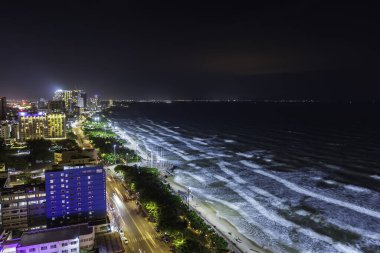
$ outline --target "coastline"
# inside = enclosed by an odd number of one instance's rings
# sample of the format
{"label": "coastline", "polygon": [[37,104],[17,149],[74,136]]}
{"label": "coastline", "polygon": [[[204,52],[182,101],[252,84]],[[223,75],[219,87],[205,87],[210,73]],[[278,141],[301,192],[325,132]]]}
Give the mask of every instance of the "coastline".
{"label": "coastline", "polygon": [[[227,220],[218,216],[214,209],[209,206],[203,201],[194,197],[189,202],[191,208],[198,213],[198,214],[205,222],[209,224],[228,242],[230,250],[233,252],[239,252],[244,253],[248,252],[263,253],[268,253],[272,252],[260,246],[250,239],[238,231],[238,229]],[[128,142],[128,144],[125,144],[127,148],[135,150],[138,155],[143,159],[142,163],[146,162],[149,157],[148,153],[142,149],[140,147],[134,140],[131,136],[130,136],[118,126],[113,126],[112,128],[117,135]],[[174,181],[173,176],[169,176],[166,180],[170,185],[176,194],[179,190],[182,191],[187,191],[186,187]],[[153,164],[153,167],[157,167],[162,173],[166,168],[160,168],[160,164]]]}
{"label": "coastline", "polygon": [[[238,231],[237,228],[224,218],[218,217],[214,209],[213,209],[201,200],[195,197],[193,197],[189,202],[190,208],[194,210],[197,214],[215,229],[221,236],[225,238],[229,245],[230,250],[244,253],[248,252],[265,253],[270,253],[270,251],[261,247],[253,241]],[[172,176],[165,179],[176,193],[179,190],[183,192],[187,191],[186,187],[175,182]],[[240,238],[239,242],[235,239]]]}

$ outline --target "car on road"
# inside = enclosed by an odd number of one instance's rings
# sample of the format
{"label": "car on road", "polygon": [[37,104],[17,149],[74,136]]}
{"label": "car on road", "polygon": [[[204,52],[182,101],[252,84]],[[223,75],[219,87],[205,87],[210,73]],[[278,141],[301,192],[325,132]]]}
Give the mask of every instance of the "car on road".
{"label": "car on road", "polygon": [[128,244],[128,239],[127,238],[123,236],[122,239],[122,240],[124,244]]}
{"label": "car on road", "polygon": [[124,237],[124,233],[123,230],[120,229],[119,232],[120,236],[123,237]]}

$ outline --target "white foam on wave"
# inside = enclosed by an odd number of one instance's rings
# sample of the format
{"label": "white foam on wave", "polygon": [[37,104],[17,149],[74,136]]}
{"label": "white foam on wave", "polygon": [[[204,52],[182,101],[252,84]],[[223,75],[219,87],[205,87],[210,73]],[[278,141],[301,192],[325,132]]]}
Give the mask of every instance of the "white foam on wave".
{"label": "white foam on wave", "polygon": [[356,227],[354,227],[346,223],[333,219],[328,219],[327,221],[331,224],[332,224],[344,230],[350,231],[365,237],[375,240],[380,241],[380,234],[372,231],[370,231]]}
{"label": "white foam on wave", "polygon": [[179,135],[179,133],[170,129],[171,128],[165,127],[164,126],[151,122],[151,124],[164,130],[170,133],[174,134]]}
{"label": "white foam on wave", "polygon": [[362,193],[370,193],[371,191],[369,189],[353,185],[344,185],[344,189],[345,188],[352,191]]}
{"label": "white foam on wave", "polygon": [[229,139],[225,139],[224,142],[227,143],[233,143],[236,141]]}
{"label": "white foam on wave", "polygon": [[188,141],[185,140],[187,139],[182,137],[176,136],[172,136],[172,138],[178,141],[183,143],[189,148],[196,151],[203,151],[200,148],[196,147],[193,145]]}
{"label": "white foam on wave", "polygon": [[312,230],[300,226],[296,224],[281,217],[272,211],[267,209],[252,197],[247,195],[247,194],[237,187],[237,184],[229,181],[229,180],[218,175],[213,176],[219,180],[224,181],[228,185],[230,189],[234,191],[249,203],[264,217],[282,226],[290,229],[293,228],[298,229],[299,232],[313,239],[318,239],[316,240],[322,241],[329,244],[337,250],[341,252],[356,253],[361,251],[339,242],[336,242],[331,238],[327,236],[319,234]]}
{"label": "white foam on wave", "polygon": [[226,162],[218,162],[217,164],[222,171],[233,178],[234,180],[235,181],[240,184],[246,184],[247,182],[238,175],[232,171],[227,168],[226,165],[232,165]]}
{"label": "white foam on wave", "polygon": [[300,210],[295,211],[296,214],[302,216],[306,216],[310,215],[310,213],[304,210],[300,209]]}
{"label": "white foam on wave", "polygon": [[206,139],[195,138],[191,138],[193,139],[191,141],[202,145],[206,146],[209,144],[204,141]]}
{"label": "white foam on wave", "polygon": [[335,181],[331,180],[323,180],[323,182],[324,182],[331,185],[338,185],[339,183]]}
{"label": "white foam on wave", "polygon": [[141,131],[147,133],[151,133],[149,131],[140,127],[137,127],[135,128]]}
{"label": "white foam on wave", "polygon": [[200,170],[202,169],[203,168],[193,163],[188,163],[187,165],[199,170]]}
{"label": "white foam on wave", "polygon": [[166,147],[162,147],[165,149],[170,152],[175,154],[180,157],[184,160],[187,161],[189,161],[194,160],[185,153],[183,151],[173,147],[169,147],[171,148],[164,146]]}
{"label": "white foam on wave", "polygon": [[224,153],[208,152],[207,155],[212,156],[214,158],[218,157],[222,157],[231,158],[232,156],[233,155],[224,154]]}
{"label": "white foam on wave", "polygon": [[279,198],[261,188],[259,188],[255,186],[250,186],[249,189],[257,194],[265,197],[269,199],[271,204],[275,206],[280,208],[284,208],[283,203],[282,205],[282,200]]}
{"label": "white foam on wave", "polygon": [[243,157],[248,158],[252,158],[253,156],[253,155],[249,153],[237,152],[236,154]]}
{"label": "white foam on wave", "polygon": [[185,174],[190,176],[191,177],[195,179],[199,182],[204,184],[205,182],[206,184],[206,179],[201,176],[195,174],[190,172],[185,171],[181,171],[181,174]]}
{"label": "white foam on wave", "polygon": [[241,203],[235,202],[234,203],[217,198],[214,196],[210,194],[208,194],[201,190],[197,188],[193,188],[191,189],[192,193],[198,193],[196,194],[201,195],[206,199],[208,199],[213,201],[218,202],[239,213],[240,213],[244,204],[245,203]]}
{"label": "white foam on wave", "polygon": [[312,197],[325,202],[343,207],[357,212],[363,214],[380,219],[380,213],[376,211],[347,202],[333,198],[319,194],[301,187],[296,184],[270,173],[262,170],[258,168],[256,164],[252,164],[245,160],[243,164],[249,167],[254,168],[253,172],[257,173],[270,178],[280,183],[290,189],[298,193]]}
{"label": "white foam on wave", "polygon": [[380,176],[378,175],[371,175],[370,177],[377,180],[380,180]]}

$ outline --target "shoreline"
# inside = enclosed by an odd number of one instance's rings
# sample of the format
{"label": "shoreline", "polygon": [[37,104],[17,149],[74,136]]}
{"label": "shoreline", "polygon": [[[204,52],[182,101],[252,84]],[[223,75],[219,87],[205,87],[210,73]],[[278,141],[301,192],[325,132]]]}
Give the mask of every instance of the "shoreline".
{"label": "shoreline", "polygon": [[[193,197],[189,202],[190,208],[196,212],[204,221],[212,227],[227,241],[229,245],[229,249],[235,252],[239,252],[244,253],[249,252],[264,253],[268,253],[272,252],[263,248],[247,237],[238,231],[236,227],[224,218],[217,216],[215,209],[207,205],[203,200]],[[173,176],[169,176],[171,177],[166,178],[167,184],[168,182],[176,194],[179,190],[184,192],[187,191],[186,187],[182,185],[175,182]],[[237,241],[236,238],[240,238],[240,242]]]}
{"label": "shoreline", "polygon": [[[228,248],[234,252],[246,253],[250,252],[257,253],[271,253],[271,251],[265,249],[254,242],[253,240],[249,239],[244,235],[232,224],[224,218],[218,217],[214,209],[207,205],[204,200],[198,199],[194,200],[195,196],[193,199],[189,201],[191,208],[208,224],[212,227],[228,242],[229,246]],[[146,158],[150,157],[148,153],[139,146],[139,144],[134,141],[133,136],[131,136],[118,126],[112,126],[113,131],[121,138],[127,141],[130,144],[125,144],[127,148],[135,150],[137,155],[138,155],[143,159],[138,164],[148,163]],[[186,187],[174,181],[173,175],[169,175],[166,179],[177,195],[178,190],[187,191]],[[158,164],[153,163],[152,165],[159,170],[161,174],[166,172],[167,168],[163,168]]]}

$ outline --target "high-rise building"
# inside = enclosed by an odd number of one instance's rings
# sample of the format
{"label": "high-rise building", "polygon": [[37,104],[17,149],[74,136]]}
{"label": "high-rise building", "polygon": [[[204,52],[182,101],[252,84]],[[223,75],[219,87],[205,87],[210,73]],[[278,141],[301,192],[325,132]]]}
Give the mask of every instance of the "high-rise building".
{"label": "high-rise building", "polygon": [[45,114],[40,112],[36,114],[30,114],[23,112],[19,112],[19,126],[20,138],[21,140],[38,139],[43,139],[41,138],[50,139],[61,139],[66,138],[66,115],[62,113],[57,113]]}
{"label": "high-rise building", "polygon": [[11,127],[11,138],[13,138],[17,140],[21,139],[20,138],[19,124],[17,124],[13,123]]}
{"label": "high-rise building", "polygon": [[78,95],[78,99],[77,106],[81,108],[86,108],[87,106],[87,95],[84,91],[80,91]]}
{"label": "high-rise building", "polygon": [[1,211],[2,225],[5,229],[14,230],[12,229],[25,230],[46,227],[45,208],[45,187],[44,183],[39,185],[22,185],[9,188],[5,188],[1,190],[0,200],[1,206]]}
{"label": "high-rise building", "polygon": [[11,125],[7,123],[4,123],[0,125],[0,139],[6,140],[7,139],[11,138]]}
{"label": "high-rise building", "polygon": [[81,90],[57,90],[53,96],[53,100],[58,101],[64,101],[65,105],[65,108],[67,112],[71,112],[73,111],[75,107],[85,108],[87,104],[87,97],[85,92]]}
{"label": "high-rise building", "polygon": [[106,218],[106,183],[105,172],[102,166],[65,166],[51,169],[45,172],[45,183],[47,191],[46,202],[46,214],[48,227],[54,227],[72,224],[76,224],[86,222],[93,222],[104,221]]}
{"label": "high-rise building", "polygon": [[99,102],[99,96],[95,94],[94,97],[90,98],[87,108],[91,110],[95,111],[97,110],[99,105],[100,105]]}
{"label": "high-rise building", "polygon": [[64,113],[65,111],[65,102],[62,100],[51,100],[53,101],[48,101],[48,112],[51,113]]}
{"label": "high-rise building", "polygon": [[46,108],[47,104],[47,103],[46,99],[42,98],[40,98],[37,103],[37,107],[39,110],[44,109]]}
{"label": "high-rise building", "polygon": [[7,106],[6,97],[0,97],[0,120],[5,120],[6,118],[7,110]]}

